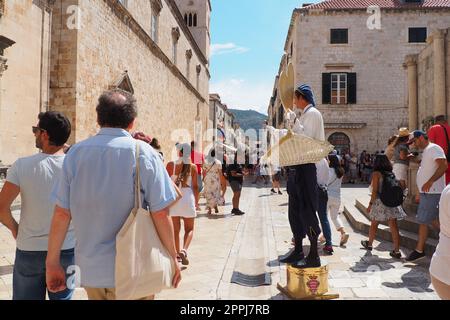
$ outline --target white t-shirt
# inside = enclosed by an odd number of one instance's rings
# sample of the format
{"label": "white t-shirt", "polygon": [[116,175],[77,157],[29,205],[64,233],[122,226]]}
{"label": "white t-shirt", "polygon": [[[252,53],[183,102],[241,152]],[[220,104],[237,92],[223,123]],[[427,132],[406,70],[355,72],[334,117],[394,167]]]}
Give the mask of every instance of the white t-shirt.
{"label": "white t-shirt", "polygon": [[318,185],[325,186],[327,186],[329,178],[329,166],[327,161],[325,158],[317,163],[316,162],[317,177],[317,181]]}
{"label": "white t-shirt", "polygon": [[[433,143],[429,143],[429,144],[424,150],[422,156],[422,160],[421,164],[417,173],[417,187],[422,194],[422,187],[435,173],[438,168],[438,164],[436,162],[437,159],[446,159],[444,151],[441,147]],[[444,189],[446,185],[445,180],[445,174],[438,179],[438,180],[434,182],[429,192],[427,193],[434,194],[441,194]]]}
{"label": "white t-shirt", "polygon": [[340,199],[341,197],[341,187],[343,178],[338,178],[337,176],[334,168],[329,168],[329,180],[327,184],[328,186],[328,196],[332,198]]}
{"label": "white t-shirt", "polygon": [[441,228],[438,245],[434,254],[432,260],[430,267],[430,272],[434,277],[450,286],[450,283],[450,212],[450,185],[444,189],[442,193],[439,205],[439,212],[440,228]]}
{"label": "white t-shirt", "polygon": [[301,113],[298,118],[293,111],[288,111],[287,116],[292,126],[292,131],[298,134],[302,134],[317,140],[321,141],[325,141],[325,134],[323,118],[321,112],[316,108],[309,104]]}
{"label": "white t-shirt", "polygon": [[[48,251],[48,238],[55,205],[50,199],[54,183],[57,181],[61,173],[64,159],[64,155],[57,156],[40,153],[29,157],[18,159],[8,171],[7,177],[7,181],[20,187],[21,203],[21,210],[18,235],[17,240],[17,249],[25,251]],[[75,248],[75,236],[71,225],[62,248],[64,250]]]}

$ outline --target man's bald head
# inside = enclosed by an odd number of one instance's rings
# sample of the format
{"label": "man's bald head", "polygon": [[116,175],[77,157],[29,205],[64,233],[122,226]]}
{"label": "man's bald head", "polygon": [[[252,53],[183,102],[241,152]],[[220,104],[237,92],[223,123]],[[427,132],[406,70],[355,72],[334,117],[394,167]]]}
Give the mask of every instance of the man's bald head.
{"label": "man's bald head", "polygon": [[114,89],[103,93],[98,100],[98,104],[96,109],[97,113],[98,122],[101,127],[107,127],[127,129],[137,116],[137,109],[136,100],[133,95],[125,91],[118,89]]}

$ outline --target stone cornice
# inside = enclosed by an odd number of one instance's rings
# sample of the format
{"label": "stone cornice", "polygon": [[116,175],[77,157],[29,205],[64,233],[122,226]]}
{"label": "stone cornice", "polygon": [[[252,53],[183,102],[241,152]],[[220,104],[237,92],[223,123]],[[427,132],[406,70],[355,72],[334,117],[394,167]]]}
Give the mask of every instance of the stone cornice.
{"label": "stone cornice", "polygon": [[110,8],[117,18],[121,20],[124,24],[128,26],[131,31],[145,44],[154,55],[162,61],[175,76],[181,80],[190,91],[194,93],[201,102],[206,102],[206,100],[201,94],[189,81],[181,72],[177,67],[165,54],[161,49],[151,38],[147,33],[133,17],[125,7],[117,0],[103,0]]}
{"label": "stone cornice", "polygon": [[324,126],[325,129],[361,129],[367,126],[367,123],[350,123],[343,122],[339,123],[325,123]]}
{"label": "stone cornice", "polygon": [[326,63],[325,66],[325,68],[345,69],[350,69],[354,67],[354,64],[350,63]]}
{"label": "stone cornice", "polygon": [[192,34],[187,26],[181,13],[178,8],[178,7],[174,1],[175,0],[165,0],[166,3],[170,9],[173,15],[176,19],[180,28],[182,29],[184,34],[198,56],[200,61],[206,66],[209,63],[208,60],[203,53],[199,47]]}

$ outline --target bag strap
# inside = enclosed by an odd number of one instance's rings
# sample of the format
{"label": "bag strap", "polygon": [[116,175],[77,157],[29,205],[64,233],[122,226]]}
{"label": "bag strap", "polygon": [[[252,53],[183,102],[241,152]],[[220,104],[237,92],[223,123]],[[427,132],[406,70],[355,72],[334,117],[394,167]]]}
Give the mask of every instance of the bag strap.
{"label": "bag strap", "polygon": [[137,209],[141,208],[142,203],[141,202],[140,183],[140,163],[139,159],[140,151],[139,143],[136,143],[136,165],[135,184],[135,209]]}
{"label": "bag strap", "polygon": [[448,150],[450,150],[450,143],[447,131],[444,125],[440,125],[444,130],[447,143]]}
{"label": "bag strap", "polygon": [[206,178],[208,174],[214,166],[216,163],[213,163],[205,174],[203,178],[202,179],[203,183]]}

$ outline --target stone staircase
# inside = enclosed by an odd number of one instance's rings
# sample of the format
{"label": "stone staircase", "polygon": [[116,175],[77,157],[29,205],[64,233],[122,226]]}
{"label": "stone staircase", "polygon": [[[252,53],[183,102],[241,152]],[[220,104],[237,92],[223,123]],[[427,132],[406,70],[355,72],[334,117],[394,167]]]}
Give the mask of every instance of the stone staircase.
{"label": "stone staircase", "polygon": [[[369,201],[369,197],[364,199],[356,200],[354,206],[348,205],[344,205],[344,214],[353,228],[367,235],[369,234],[370,224],[371,224],[367,210]],[[416,246],[418,238],[418,231],[419,225],[415,220],[415,216],[409,215],[403,220],[399,220],[398,224],[400,236],[400,242],[402,247],[412,250],[414,250]],[[435,250],[438,242],[439,236],[438,232],[430,228],[428,237],[425,248],[426,255],[431,256]],[[390,230],[387,222],[381,224],[380,222],[377,233],[377,238],[388,241],[392,241]]]}

